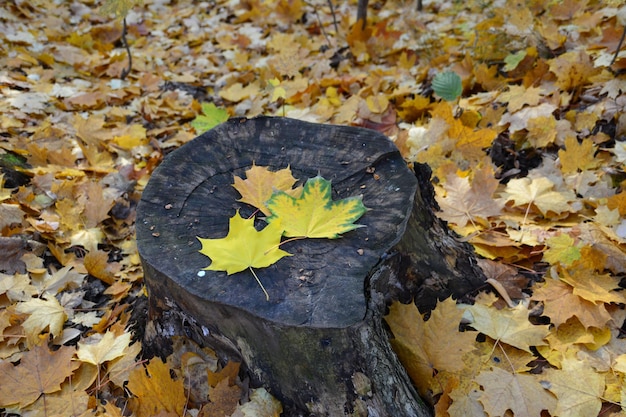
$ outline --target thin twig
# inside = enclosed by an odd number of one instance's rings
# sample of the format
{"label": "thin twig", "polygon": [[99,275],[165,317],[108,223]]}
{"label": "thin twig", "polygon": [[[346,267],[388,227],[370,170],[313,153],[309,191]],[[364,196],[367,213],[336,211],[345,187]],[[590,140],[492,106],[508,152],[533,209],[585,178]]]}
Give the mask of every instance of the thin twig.
{"label": "thin twig", "polygon": [[623,42],[626,35],[626,27],[625,25],[622,34],[615,52],[615,54],[609,66],[613,65],[617,58],[621,48]]}
{"label": "thin twig", "polygon": [[127,32],[127,26],[126,19],[125,16],[123,19],[123,23],[122,42],[127,52],[128,58],[128,67],[122,71],[120,78],[123,80],[130,74],[132,67],[132,58],[130,48],[128,44],[126,36]]}

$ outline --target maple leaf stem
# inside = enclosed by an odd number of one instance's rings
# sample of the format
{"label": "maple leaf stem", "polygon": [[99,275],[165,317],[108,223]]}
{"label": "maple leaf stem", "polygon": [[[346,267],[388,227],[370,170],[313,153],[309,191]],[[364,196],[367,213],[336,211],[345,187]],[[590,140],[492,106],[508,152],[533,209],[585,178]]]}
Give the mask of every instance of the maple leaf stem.
{"label": "maple leaf stem", "polygon": [[266,299],[269,303],[269,295],[258,277],[254,271],[250,266],[249,269],[253,275],[259,285],[264,293],[266,297]]}
{"label": "maple leaf stem", "polygon": [[532,202],[530,202],[527,207],[526,211],[525,212],[524,218],[522,222],[520,237],[519,236],[518,242],[522,242],[524,236],[526,223],[531,206]]}
{"label": "maple leaf stem", "polygon": [[300,236],[298,237],[292,237],[283,241],[276,245],[270,248],[264,252],[264,255],[267,255],[269,252],[278,248],[285,243],[286,243],[299,240],[306,239],[306,236]]}

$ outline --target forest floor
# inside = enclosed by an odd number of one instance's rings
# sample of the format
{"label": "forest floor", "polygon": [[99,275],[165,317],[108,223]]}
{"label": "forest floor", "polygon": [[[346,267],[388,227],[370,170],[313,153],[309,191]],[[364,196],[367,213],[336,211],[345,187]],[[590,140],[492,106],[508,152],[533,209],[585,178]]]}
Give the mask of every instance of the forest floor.
{"label": "forest floor", "polygon": [[[626,112],[626,51],[613,62],[626,19],[622,0],[426,1],[420,13],[411,2],[371,1],[367,26],[355,25],[356,1],[335,5],[336,26],[327,2],[320,0],[244,0],[188,1],[146,0],[130,9],[126,18],[133,70],[122,80],[128,62],[119,17],[99,14],[99,1],[13,1],[0,4],[0,382],[0,415],[51,416],[107,415],[166,416],[271,416],[280,413],[280,404],[261,388],[250,390],[236,378],[237,365],[218,364],[214,353],[177,339],[169,360],[141,360],[141,343],[132,339],[133,309],[146,301],[134,233],[135,209],[151,173],[168,153],[196,137],[207,118],[270,115],[372,128],[392,138],[406,159],[430,164],[442,219],[477,251],[489,282],[472,307],[444,301],[427,322],[410,306],[394,305],[389,320],[401,357],[423,396],[433,403],[438,416],[624,415],[620,404],[626,404],[626,342],[622,339],[626,280]],[[451,70],[461,77],[463,91],[459,100],[445,101],[433,94],[433,76]],[[131,0],[118,0],[113,6],[133,5]]]}

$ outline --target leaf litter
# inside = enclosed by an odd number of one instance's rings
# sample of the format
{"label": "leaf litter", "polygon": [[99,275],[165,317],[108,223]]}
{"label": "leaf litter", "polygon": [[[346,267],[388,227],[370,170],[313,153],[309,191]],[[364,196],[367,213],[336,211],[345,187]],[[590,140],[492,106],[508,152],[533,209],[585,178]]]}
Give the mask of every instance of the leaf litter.
{"label": "leaf litter", "polygon": [[[153,360],[147,365],[137,359],[115,378],[103,378],[119,355],[138,355],[129,338],[131,317],[127,308],[143,296],[141,267],[133,239],[134,207],[152,171],[169,151],[192,139],[202,129],[229,116],[284,115],[311,121],[370,127],[391,136],[408,160],[429,163],[443,218],[487,260],[515,269],[523,278],[503,282],[501,288],[518,307],[507,305],[499,295],[484,292],[476,297],[480,321],[453,312],[449,301],[441,302],[421,327],[434,320],[428,331],[445,340],[481,332],[461,350],[449,351],[398,330],[394,344],[419,353],[429,368],[414,381],[440,412],[452,415],[538,415],[619,415],[625,394],[626,348],[622,340],[626,223],[624,113],[626,52],[616,53],[625,20],[622,1],[425,2],[424,12],[416,13],[411,2],[388,2],[371,16],[366,29],[354,24],[355,3],[345,2],[337,6],[338,33],[327,7],[297,2],[219,1],[214,3],[118,1],[126,16],[134,69],[123,82],[120,77],[128,62],[121,44],[122,24],[112,16],[100,16],[91,2],[11,2],[1,7],[0,72],[0,245],[10,251],[0,262],[0,358],[7,381],[0,385],[0,406],[15,413],[120,415],[125,403],[137,415],[151,413],[157,403],[177,416],[190,411],[180,397],[189,386],[181,385],[183,369]],[[463,92],[456,103],[440,103],[432,94],[433,74],[452,71],[460,77]],[[237,404],[232,416],[278,415],[279,405],[261,388],[250,395],[251,403]],[[231,380],[204,399],[211,409],[232,410]],[[161,398],[154,398],[147,388],[149,375],[172,389]],[[95,350],[86,362],[78,357],[76,347]],[[435,326],[442,313],[457,326]],[[100,343],[89,345],[91,334],[100,334]]]}

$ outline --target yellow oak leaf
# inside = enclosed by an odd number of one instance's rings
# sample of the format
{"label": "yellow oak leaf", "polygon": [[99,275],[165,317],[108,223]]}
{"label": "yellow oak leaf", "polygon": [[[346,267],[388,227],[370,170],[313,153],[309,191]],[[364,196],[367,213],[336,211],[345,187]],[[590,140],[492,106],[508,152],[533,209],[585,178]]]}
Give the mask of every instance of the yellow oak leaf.
{"label": "yellow oak leaf", "polygon": [[594,157],[596,150],[592,140],[588,139],[579,143],[577,138],[569,135],[565,140],[565,148],[558,151],[559,158],[561,165],[561,171],[565,174],[569,174],[590,169],[596,168],[603,162]]}
{"label": "yellow oak leaf", "polygon": [[548,369],[542,377],[542,385],[556,395],[557,399],[557,404],[556,409],[552,415],[557,415],[563,417],[597,416],[602,406],[601,400],[604,390],[604,383],[605,377],[601,374],[597,372],[585,361],[580,360],[576,358],[567,358],[562,361],[562,369]]}
{"label": "yellow oak leaf", "polygon": [[389,313],[385,318],[394,336],[391,343],[399,358],[414,382],[423,394],[428,387],[430,382],[438,372],[447,371],[454,372],[462,370],[465,365],[462,359],[464,354],[473,350],[476,333],[471,331],[459,332],[459,324],[463,315],[463,311],[458,309],[454,300],[449,298],[437,304],[428,321],[424,321],[417,307],[413,304],[404,305],[398,302],[391,305]]}
{"label": "yellow oak leaf", "polygon": [[506,188],[502,195],[505,201],[513,201],[515,206],[519,206],[528,204],[536,206],[544,216],[549,212],[553,212],[558,214],[572,210],[569,202],[575,200],[575,195],[571,190],[557,191],[554,190],[555,184],[547,178],[543,177],[531,179],[525,176],[525,178],[513,179],[508,183]]}
{"label": "yellow oak leaf", "polygon": [[497,367],[489,371],[482,371],[475,380],[484,389],[479,399],[483,405],[487,414],[491,416],[504,416],[507,410],[511,410],[516,417],[527,417],[540,416],[543,409],[552,413],[556,405],[556,399],[543,388],[536,376],[528,374],[511,373]]}
{"label": "yellow oak leaf", "polygon": [[0,408],[15,404],[24,407],[34,402],[43,394],[48,394],[61,390],[61,384],[80,364],[71,360],[75,352],[75,347],[62,346],[52,353],[46,344],[36,347],[22,354],[20,364],[15,366],[9,361],[0,362]]}
{"label": "yellow oak leaf", "polygon": [[302,194],[299,198],[295,198],[284,192],[275,192],[266,205],[272,214],[267,219],[270,225],[279,220],[286,237],[328,238],[332,239],[337,238],[341,234],[363,226],[352,223],[361,217],[367,209],[363,204],[361,196],[351,197],[336,201],[332,201],[331,194],[331,182],[317,175],[305,183]]}
{"label": "yellow oak leaf", "polygon": [[470,324],[473,328],[494,339],[526,351],[531,353],[530,346],[547,345],[544,339],[549,333],[549,326],[545,325],[533,325],[528,319],[529,312],[527,308],[520,304],[513,308],[507,308],[500,310],[492,306],[488,306],[476,304],[468,307],[467,311],[471,313],[472,319]]}
{"label": "yellow oak leaf", "polygon": [[574,244],[574,239],[569,235],[565,233],[561,233],[560,235],[546,239],[546,244],[548,248],[543,254],[543,260],[551,264],[555,264],[559,263],[566,266],[579,259],[580,259],[581,255],[580,247]]}
{"label": "yellow oak leaf", "polygon": [[18,303],[16,307],[16,312],[21,313],[29,314],[29,317],[21,324],[27,335],[27,339],[30,345],[34,345],[39,344],[39,336],[41,332],[48,328],[50,333],[55,337],[61,334],[67,315],[64,308],[55,297],[49,296],[48,298],[40,299],[34,298],[27,301]]}
{"label": "yellow oak leaf", "polygon": [[291,256],[288,252],[279,249],[283,229],[279,221],[268,224],[262,231],[257,231],[254,226],[254,218],[244,219],[238,212],[229,220],[229,231],[227,237],[215,239],[198,238],[202,246],[200,252],[210,258],[212,262],[205,270],[226,271],[228,275],[242,271],[249,268],[263,268],[271,265],[285,256]]}
{"label": "yellow oak leaf", "polygon": [[78,342],[78,347],[77,356],[80,361],[95,365],[99,365],[125,355],[130,343],[131,333],[125,333],[120,336],[116,336],[108,330],[102,337],[85,341],[86,342]]}
{"label": "yellow oak leaf", "polygon": [[128,388],[137,398],[131,402],[131,408],[137,417],[150,417],[155,416],[162,412],[174,413],[178,416],[182,416],[186,400],[182,379],[173,380],[170,374],[170,369],[168,365],[164,364],[160,358],[153,358],[145,368],[141,367],[136,369],[131,372],[129,377]]}
{"label": "yellow oak leaf", "polygon": [[245,180],[237,176],[234,177],[234,182],[233,187],[243,196],[238,201],[249,204],[257,208],[266,215],[271,215],[271,212],[267,209],[266,204],[276,190],[283,191],[295,198],[300,196],[302,191],[302,187],[291,188],[298,181],[293,177],[289,167],[273,172],[266,168],[254,165],[245,172],[246,176]]}

